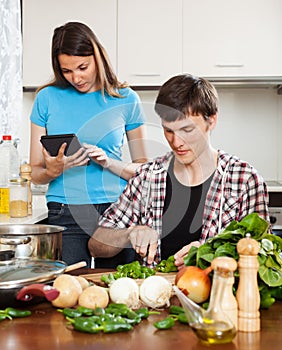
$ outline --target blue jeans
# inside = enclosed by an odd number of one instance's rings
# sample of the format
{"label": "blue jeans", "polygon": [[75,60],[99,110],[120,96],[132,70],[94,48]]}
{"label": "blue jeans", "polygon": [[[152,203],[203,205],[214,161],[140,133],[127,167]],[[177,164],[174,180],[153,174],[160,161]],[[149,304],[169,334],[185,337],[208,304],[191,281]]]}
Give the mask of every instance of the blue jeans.
{"label": "blue jeans", "polygon": [[[48,224],[53,225],[57,225],[66,227],[66,230],[62,234],[62,260],[69,265],[81,261],[86,261],[87,267],[91,267],[91,262],[92,258],[88,248],[88,242],[97,227],[99,217],[106,209],[111,204],[109,203],[92,205],[93,204],[81,205],[68,205],[56,202],[47,202],[48,210]],[[125,248],[118,254],[112,258],[95,258],[95,268],[116,268],[117,265],[129,263],[135,259],[135,251],[131,248]]]}

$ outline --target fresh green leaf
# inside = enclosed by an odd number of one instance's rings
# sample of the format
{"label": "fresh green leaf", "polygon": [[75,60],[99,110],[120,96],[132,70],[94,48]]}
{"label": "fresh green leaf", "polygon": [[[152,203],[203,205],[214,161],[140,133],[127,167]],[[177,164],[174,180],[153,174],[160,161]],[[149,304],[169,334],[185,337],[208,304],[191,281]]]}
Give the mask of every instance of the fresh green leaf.
{"label": "fresh green leaf", "polygon": [[[245,237],[247,233],[250,233],[252,238],[257,240],[260,244],[260,251],[258,255],[259,266],[258,277],[258,284],[260,289],[261,299],[261,307],[268,308],[274,301],[275,296],[269,293],[275,289],[278,296],[280,290],[277,291],[275,288],[282,288],[282,258],[281,254],[282,246],[282,238],[268,233],[269,223],[256,213],[251,213],[239,222],[233,221],[220,233],[217,236],[210,238],[203,244],[199,248],[191,249],[184,259],[184,265],[194,265],[203,269],[209,266],[214,257],[219,256],[228,256],[232,257],[237,261],[240,259],[236,248],[239,240]],[[235,281],[234,286],[235,292],[238,286],[239,276],[239,272],[237,269],[234,273]]]}
{"label": "fresh green leaf", "polygon": [[260,277],[264,283],[271,287],[277,287],[281,285],[282,285],[282,270],[278,270],[266,267],[267,266],[263,265],[261,267],[260,265],[258,272]]}

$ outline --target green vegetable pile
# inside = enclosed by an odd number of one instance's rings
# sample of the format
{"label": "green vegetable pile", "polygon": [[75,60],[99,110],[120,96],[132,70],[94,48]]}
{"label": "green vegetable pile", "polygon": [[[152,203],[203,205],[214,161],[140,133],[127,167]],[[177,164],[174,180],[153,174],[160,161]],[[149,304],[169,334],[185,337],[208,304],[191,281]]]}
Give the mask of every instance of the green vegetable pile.
{"label": "green vegetable pile", "polygon": [[177,272],[178,270],[177,266],[175,266],[174,262],[175,260],[173,255],[171,256],[170,256],[165,260],[161,260],[159,264],[156,265],[155,270],[159,272],[166,273],[173,272]]}
{"label": "green vegetable pile", "polygon": [[101,276],[101,281],[108,285],[115,280],[122,277],[127,277],[135,279],[144,279],[152,275],[155,275],[156,271],[159,272],[165,273],[178,271],[178,268],[174,264],[174,256],[170,256],[167,260],[163,260],[153,268],[142,266],[139,261],[135,261],[131,263],[126,264],[117,266],[117,270],[116,272]]}
{"label": "green vegetable pile", "polygon": [[27,310],[16,309],[11,307],[7,307],[6,309],[2,310],[0,310],[0,321],[2,321],[6,319],[12,320],[14,318],[21,318],[26,317],[31,315],[31,311]]}
{"label": "green vegetable pile", "polygon": [[122,277],[127,277],[135,279],[143,279],[155,274],[156,272],[155,270],[149,267],[143,266],[138,262],[140,261],[134,261],[134,262],[123,265],[118,265],[116,269],[118,270],[116,272],[101,276],[101,281],[108,285],[115,280]]}
{"label": "green vegetable pile", "polygon": [[76,330],[82,332],[95,334],[100,332],[107,333],[115,333],[119,332],[130,331],[134,326],[138,324],[144,319],[148,318],[150,314],[160,314],[156,311],[149,311],[148,308],[144,307],[134,310],[121,303],[111,303],[105,308],[98,307],[94,309],[84,308],[86,307],[70,308],[66,308],[58,310],[60,312],[64,315],[69,324]]}
{"label": "green vegetable pile", "polygon": [[[267,309],[274,303],[276,299],[282,299],[282,260],[281,256],[282,244],[282,239],[278,236],[268,233],[269,224],[256,213],[251,213],[240,221],[233,221],[220,233],[216,236],[207,240],[204,244],[199,247],[192,247],[184,259],[185,266],[193,265],[204,269],[210,266],[212,260],[219,256],[228,256],[233,258],[238,261],[239,257],[236,247],[239,240],[245,237],[247,233],[250,233],[252,238],[257,240],[260,244],[260,250],[258,256],[259,264],[258,279],[258,283],[260,294],[260,307]],[[238,269],[235,273],[234,293],[236,293],[239,279]]]}

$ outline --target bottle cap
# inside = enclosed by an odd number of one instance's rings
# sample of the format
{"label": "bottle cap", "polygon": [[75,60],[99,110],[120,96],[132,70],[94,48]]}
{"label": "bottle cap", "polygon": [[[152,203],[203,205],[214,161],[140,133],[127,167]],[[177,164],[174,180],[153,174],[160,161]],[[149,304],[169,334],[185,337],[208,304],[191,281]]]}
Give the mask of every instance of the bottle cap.
{"label": "bottle cap", "polygon": [[13,178],[8,181],[12,184],[20,185],[26,183],[28,180],[24,178],[19,177],[17,178]]}
{"label": "bottle cap", "polygon": [[251,237],[250,233],[247,233],[245,238],[240,239],[238,243],[237,244],[237,250],[240,256],[241,255],[249,255],[253,256],[257,255],[260,249],[260,245],[259,242],[252,238]]}
{"label": "bottle cap", "polygon": [[224,256],[220,257],[218,257],[213,259],[211,263],[213,270],[228,271],[234,272],[237,268],[237,264],[236,260],[230,257]]}

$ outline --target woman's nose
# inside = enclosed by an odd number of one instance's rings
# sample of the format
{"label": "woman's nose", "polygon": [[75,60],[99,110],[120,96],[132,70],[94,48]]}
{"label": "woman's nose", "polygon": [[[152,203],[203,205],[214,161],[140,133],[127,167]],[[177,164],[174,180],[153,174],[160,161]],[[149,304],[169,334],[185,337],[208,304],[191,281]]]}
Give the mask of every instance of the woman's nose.
{"label": "woman's nose", "polygon": [[77,73],[75,71],[72,75],[72,79],[73,83],[78,83],[80,80],[80,75]]}

